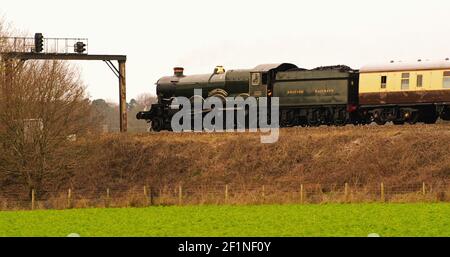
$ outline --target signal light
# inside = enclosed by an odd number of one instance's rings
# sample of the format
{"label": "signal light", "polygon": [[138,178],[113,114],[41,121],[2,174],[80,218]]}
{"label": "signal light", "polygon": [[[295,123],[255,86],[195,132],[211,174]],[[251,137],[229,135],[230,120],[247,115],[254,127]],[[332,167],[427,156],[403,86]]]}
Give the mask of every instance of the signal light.
{"label": "signal light", "polygon": [[86,44],[82,42],[77,42],[74,46],[74,52],[79,53],[77,54],[81,54],[85,52],[86,50]]}
{"label": "signal light", "polygon": [[43,51],[44,42],[44,38],[42,33],[35,33],[34,41],[35,45],[35,52],[39,53]]}

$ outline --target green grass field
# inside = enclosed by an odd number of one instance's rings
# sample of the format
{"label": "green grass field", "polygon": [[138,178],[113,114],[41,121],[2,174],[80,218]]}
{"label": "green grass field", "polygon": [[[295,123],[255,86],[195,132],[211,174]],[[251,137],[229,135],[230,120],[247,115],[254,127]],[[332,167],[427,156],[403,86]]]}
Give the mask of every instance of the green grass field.
{"label": "green grass field", "polygon": [[83,236],[258,236],[360,236],[365,237],[370,233],[377,233],[383,236],[450,236],[450,203],[441,204],[343,204],[309,205],[224,206],[153,207],[138,209],[129,208],[123,209],[84,209],[56,211],[22,211],[0,212],[0,236],[66,236],[71,233],[77,233]]}

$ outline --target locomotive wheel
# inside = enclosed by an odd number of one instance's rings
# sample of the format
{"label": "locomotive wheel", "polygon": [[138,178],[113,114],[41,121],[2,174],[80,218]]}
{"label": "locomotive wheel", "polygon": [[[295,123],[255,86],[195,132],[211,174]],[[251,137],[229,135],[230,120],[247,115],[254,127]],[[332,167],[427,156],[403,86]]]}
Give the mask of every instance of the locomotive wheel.
{"label": "locomotive wheel", "polygon": [[409,124],[412,125],[416,124],[418,121],[419,116],[418,113],[414,112],[413,114],[412,112],[410,119],[408,121]]}
{"label": "locomotive wheel", "polygon": [[381,126],[386,124],[386,120],[382,119],[378,119],[380,118],[376,119],[375,118],[375,122],[376,124]]}
{"label": "locomotive wheel", "polygon": [[335,121],[334,125],[339,126],[345,126],[346,125],[346,121],[344,120],[335,120]]}
{"label": "locomotive wheel", "polygon": [[284,119],[280,121],[280,127],[290,127],[291,124],[290,123],[287,119]]}
{"label": "locomotive wheel", "polygon": [[396,125],[403,125],[405,122],[401,120],[399,121],[393,121],[393,124]]}
{"label": "locomotive wheel", "polygon": [[164,127],[164,124],[162,118],[156,118],[152,121],[151,126],[152,130],[156,132],[160,132]]}
{"label": "locomotive wheel", "polygon": [[380,111],[376,111],[373,116],[374,118],[375,123],[378,125],[385,125],[387,123],[387,119],[383,117],[381,112]]}
{"label": "locomotive wheel", "polygon": [[441,114],[440,117],[442,119],[448,121],[450,120],[450,106],[447,106]]}
{"label": "locomotive wheel", "polygon": [[308,121],[308,125],[311,127],[319,127],[320,125],[320,121],[314,120],[310,120],[312,121]]}
{"label": "locomotive wheel", "polygon": [[311,127],[315,127],[320,126],[321,122],[319,118],[320,116],[320,112],[317,110],[313,111],[312,111],[307,115],[306,120],[307,125]]}
{"label": "locomotive wheel", "polygon": [[226,96],[221,94],[215,94],[210,97],[215,97],[220,99],[224,105],[226,102]]}
{"label": "locomotive wheel", "polygon": [[339,126],[344,126],[346,123],[345,112],[341,110],[338,111],[334,113],[333,121],[334,125]]}
{"label": "locomotive wheel", "polygon": [[316,127],[320,126],[320,122],[317,118],[316,120],[315,117],[308,117],[307,124],[308,126],[312,127]]}

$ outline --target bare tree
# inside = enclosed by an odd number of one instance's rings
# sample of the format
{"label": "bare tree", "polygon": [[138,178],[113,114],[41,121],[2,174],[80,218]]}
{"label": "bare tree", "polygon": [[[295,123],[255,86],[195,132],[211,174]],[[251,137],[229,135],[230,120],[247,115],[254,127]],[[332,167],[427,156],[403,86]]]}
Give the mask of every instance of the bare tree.
{"label": "bare tree", "polygon": [[69,151],[70,145],[76,137],[93,131],[94,120],[92,115],[89,101],[86,97],[85,88],[81,82],[76,71],[64,62],[56,61],[29,61],[25,62],[1,59],[0,72],[0,179],[10,178],[31,189],[41,190],[47,178],[56,174],[70,170],[74,163]]}
{"label": "bare tree", "polygon": [[136,99],[137,103],[142,106],[146,109],[148,110],[151,106],[151,105],[156,103],[157,101],[157,97],[154,95],[147,93],[141,93],[143,94],[139,94]]}

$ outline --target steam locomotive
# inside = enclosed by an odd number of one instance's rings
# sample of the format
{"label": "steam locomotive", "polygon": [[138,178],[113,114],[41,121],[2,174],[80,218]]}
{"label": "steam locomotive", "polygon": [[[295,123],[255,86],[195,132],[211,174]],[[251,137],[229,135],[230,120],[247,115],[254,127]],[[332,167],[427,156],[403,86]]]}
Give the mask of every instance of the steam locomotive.
{"label": "steam locomotive", "polygon": [[[158,102],[152,105],[149,111],[139,112],[135,118],[150,121],[153,131],[171,130],[171,118],[180,108],[172,108],[175,97],[186,97],[193,101],[197,99],[202,100],[213,96],[226,101],[227,97],[268,97],[266,98],[279,97],[279,127],[333,125],[340,126],[348,124],[362,125],[374,122],[381,125],[391,122],[397,125],[421,122],[429,124],[435,123],[438,119],[450,120],[450,62],[448,58],[441,61],[418,61],[413,63],[391,62],[386,64],[366,66],[357,71],[345,65],[325,66],[307,70],[290,63],[257,65],[254,69],[226,70],[221,66],[217,66],[211,74],[184,76],[184,69],[180,67],[174,68],[174,75],[160,78],[157,83]],[[202,95],[194,95],[194,89],[202,89]]]}

